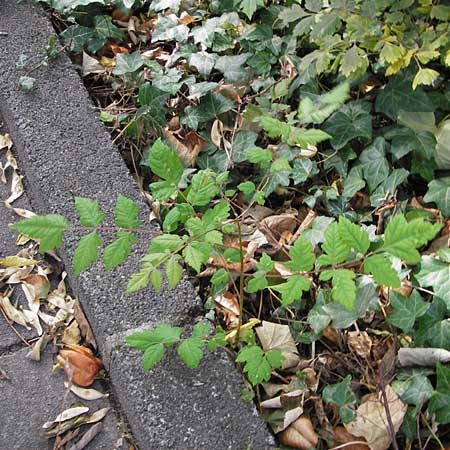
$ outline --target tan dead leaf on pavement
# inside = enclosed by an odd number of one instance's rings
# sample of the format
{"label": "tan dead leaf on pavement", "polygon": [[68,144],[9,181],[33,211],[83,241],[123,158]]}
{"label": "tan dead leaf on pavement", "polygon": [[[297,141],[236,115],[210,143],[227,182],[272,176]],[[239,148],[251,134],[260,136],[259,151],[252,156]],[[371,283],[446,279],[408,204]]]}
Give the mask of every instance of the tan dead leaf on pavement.
{"label": "tan dead leaf on pavement", "polygon": [[227,291],[220,295],[217,296],[213,299],[217,306],[217,309],[223,313],[227,329],[232,329],[237,327],[239,320],[240,310],[239,306],[239,302],[235,295],[228,291]]}
{"label": "tan dead leaf on pavement", "polygon": [[435,348],[400,348],[397,356],[399,364],[403,367],[418,366],[435,366],[437,362],[445,363],[450,362],[450,351],[445,349]]}
{"label": "tan dead leaf on pavement", "polygon": [[101,360],[95,357],[89,348],[79,345],[66,345],[59,353],[56,359],[66,373],[69,379],[71,375],[73,382],[83,387],[89,386],[94,380],[98,372],[103,365]]}
{"label": "tan dead leaf on pavement", "polygon": [[309,417],[301,416],[279,435],[280,441],[285,445],[291,446],[296,449],[307,450],[314,447],[318,444],[318,436]]}
{"label": "tan dead leaf on pavement", "polygon": [[95,389],[89,388],[83,388],[65,381],[63,385],[76,395],[82,399],[90,401],[95,400],[109,396],[109,394],[101,392]]}
{"label": "tan dead leaf on pavement", "polygon": [[83,337],[86,344],[91,346],[92,348],[97,349],[97,345],[91,328],[82,310],[78,300],[76,300],[74,306],[74,316],[77,322],[81,332],[81,336]]}
{"label": "tan dead leaf on pavement", "polygon": [[77,407],[69,408],[63,411],[62,413],[58,414],[54,420],[45,422],[41,428],[48,429],[54,426],[55,424],[63,422],[74,418],[84,414],[89,411],[89,407],[85,406],[79,406]]}
{"label": "tan dead leaf on pavement", "polygon": [[52,338],[45,333],[43,333],[41,337],[35,342],[31,350],[27,355],[27,357],[28,357],[35,361],[40,361],[42,352],[45,348],[48,343]]}
{"label": "tan dead leaf on pavement", "polygon": [[347,333],[348,338],[347,343],[350,349],[362,358],[369,358],[372,346],[372,340],[366,331],[351,331]]}
{"label": "tan dead leaf on pavement", "polygon": [[[387,418],[386,411],[381,392],[369,395],[356,411],[357,416],[355,421],[345,424],[344,425],[347,431],[354,436],[361,436],[365,438],[371,450],[387,450],[391,443],[391,437]],[[394,430],[397,432],[401,426],[407,410],[407,405],[402,402],[390,385],[386,385],[385,390],[387,402],[386,406],[389,410]]]}
{"label": "tan dead leaf on pavement", "polygon": [[296,366],[300,359],[295,342],[292,336],[290,329],[288,325],[282,325],[266,321],[263,321],[261,326],[255,329],[255,330],[265,352],[276,349],[281,351],[284,357],[284,360],[282,365],[282,369],[287,369]]}
{"label": "tan dead leaf on pavement", "polygon": [[30,329],[27,323],[27,319],[24,313],[13,306],[10,301],[9,296],[0,294],[0,306],[8,318],[12,321],[29,329]]}
{"label": "tan dead leaf on pavement", "polygon": [[65,344],[77,344],[79,343],[81,339],[81,335],[80,330],[78,324],[74,319],[69,326],[65,328],[63,334],[62,338],[62,342]]}
{"label": "tan dead leaf on pavement", "polygon": [[5,148],[9,149],[11,148],[13,144],[9,134],[0,134],[0,150],[4,149]]}
{"label": "tan dead leaf on pavement", "polygon": [[8,284],[20,284],[22,279],[30,274],[33,270],[33,266],[28,266],[20,268],[12,267],[8,268],[2,272],[1,276],[1,280]]}
{"label": "tan dead leaf on pavement", "polygon": [[17,256],[7,256],[6,258],[0,259],[0,266],[7,267],[22,267],[34,265],[38,263],[38,261],[33,259],[24,258],[16,255]]}
{"label": "tan dead leaf on pavement", "polygon": [[11,187],[11,193],[10,195],[4,202],[6,206],[10,206],[13,202],[22,196],[24,192],[23,184],[22,182],[23,176],[19,175],[16,171],[14,171],[12,176]]}

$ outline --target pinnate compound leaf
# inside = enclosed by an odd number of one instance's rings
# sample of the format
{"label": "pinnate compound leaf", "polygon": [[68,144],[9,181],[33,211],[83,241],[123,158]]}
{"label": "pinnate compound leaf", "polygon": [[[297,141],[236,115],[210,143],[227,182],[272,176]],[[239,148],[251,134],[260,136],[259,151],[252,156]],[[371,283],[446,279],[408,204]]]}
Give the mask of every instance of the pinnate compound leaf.
{"label": "pinnate compound leaf", "polygon": [[391,292],[390,297],[391,305],[393,306],[394,312],[387,318],[388,322],[401,329],[405,332],[411,331],[417,318],[423,316],[427,311],[429,307],[429,303],[425,302],[417,291],[415,289],[408,298],[396,292]]}
{"label": "pinnate compound leaf", "polygon": [[158,343],[148,346],[144,353],[142,363],[144,371],[146,372],[153,368],[155,365],[163,359],[165,352],[164,344]]}
{"label": "pinnate compound leaf", "polygon": [[400,287],[400,280],[397,272],[393,269],[391,261],[387,257],[383,255],[376,254],[369,257],[365,260],[364,265],[364,273],[372,274],[376,283],[380,286],[385,286],[393,288],[397,288]]}
{"label": "pinnate compound leaf", "polygon": [[269,137],[274,138],[281,137],[284,141],[288,138],[291,131],[291,127],[286,123],[274,118],[267,116],[263,116],[260,120],[261,128],[267,133]]}
{"label": "pinnate compound leaf", "polygon": [[121,264],[129,255],[131,251],[131,245],[137,243],[137,238],[133,234],[129,233],[121,232],[117,232],[117,239],[115,240],[106,247],[103,256],[103,261],[104,265],[107,270],[111,269]]}
{"label": "pinnate compound leaf", "polygon": [[74,271],[75,275],[77,275],[88,268],[90,266],[97,260],[98,256],[98,252],[97,248],[102,245],[102,241],[97,232],[94,231],[86,235],[81,238],[75,250],[74,255]]}
{"label": "pinnate compound leaf", "polygon": [[149,278],[152,285],[155,291],[158,293],[161,291],[161,287],[163,282],[163,275],[161,271],[157,269],[153,269],[150,273],[150,277]]}
{"label": "pinnate compound leaf", "polygon": [[145,349],[152,345],[157,344],[171,345],[179,340],[183,329],[179,327],[174,327],[167,324],[161,324],[152,330],[146,330],[142,332],[136,332],[126,337],[125,340],[129,345],[139,349]]}
{"label": "pinnate compound leaf", "polygon": [[150,282],[150,276],[152,269],[153,271],[153,266],[146,264],[136,273],[132,274],[128,282],[126,292],[128,294],[133,293],[148,286]]}
{"label": "pinnate compound leaf", "polygon": [[206,343],[201,339],[196,337],[192,337],[182,341],[180,345],[177,348],[177,352],[180,357],[186,365],[188,367],[192,369],[198,366],[203,356],[203,349]]}
{"label": "pinnate compound leaf", "polygon": [[205,206],[219,193],[219,189],[216,183],[215,178],[215,173],[207,168],[206,170],[202,170],[193,176],[191,186],[187,196],[187,200],[194,206]]}
{"label": "pinnate compound leaf", "polygon": [[50,215],[35,216],[20,221],[14,224],[10,225],[11,229],[26,235],[31,238],[39,241],[40,244],[39,249],[42,254],[61,246],[64,231],[68,229],[69,225],[67,219],[61,215],[49,214]]}
{"label": "pinnate compound leaf", "polygon": [[151,169],[154,174],[176,186],[181,179],[184,169],[183,165],[177,153],[165,144],[159,139],[154,142],[148,153],[146,162],[144,163]]}
{"label": "pinnate compound leaf", "polygon": [[135,228],[141,225],[142,221],[137,219],[136,218],[139,213],[139,206],[132,200],[126,197],[119,193],[116,204],[115,209],[115,222],[118,227],[123,228]]}
{"label": "pinnate compound leaf", "polygon": [[319,257],[319,261],[321,265],[332,265],[340,263],[346,260],[348,256],[349,252],[349,247],[347,243],[343,240],[339,232],[338,224],[335,222],[329,225],[325,234],[325,241],[322,247],[324,254]]}
{"label": "pinnate compound leaf", "polygon": [[307,277],[300,275],[291,275],[287,280],[287,281],[279,285],[271,286],[271,289],[275,290],[281,294],[281,299],[284,306],[286,306],[301,298],[303,292],[310,290],[310,281]]}
{"label": "pinnate compound leaf", "polygon": [[100,207],[98,202],[87,198],[77,197],[75,199],[75,206],[79,215],[81,225],[88,227],[94,227],[100,224],[104,220],[105,216],[101,211]]}
{"label": "pinnate compound leaf", "polygon": [[314,267],[315,255],[311,243],[304,238],[300,237],[295,241],[294,245],[290,248],[289,253],[291,260],[285,264],[290,270],[297,271],[310,271]]}
{"label": "pinnate compound leaf", "polygon": [[210,244],[202,242],[194,241],[187,246],[183,251],[183,256],[187,264],[199,273],[203,264],[207,262],[211,254],[212,248]]}
{"label": "pinnate compound leaf", "polygon": [[175,255],[168,259],[165,265],[166,273],[168,281],[169,287],[172,288],[176,286],[181,279],[183,274],[183,270],[179,263],[177,262],[179,258]]}
{"label": "pinnate compound leaf", "polygon": [[369,237],[368,233],[359,226],[353,223],[349,220],[343,216],[340,216],[338,224],[338,231],[340,236],[349,247],[354,249],[356,252],[364,254],[369,249],[370,243]]}
{"label": "pinnate compound leaf", "polygon": [[332,282],[332,298],[344,306],[347,310],[352,311],[355,303],[356,295],[355,274],[353,271],[346,269],[339,269],[333,271]]}

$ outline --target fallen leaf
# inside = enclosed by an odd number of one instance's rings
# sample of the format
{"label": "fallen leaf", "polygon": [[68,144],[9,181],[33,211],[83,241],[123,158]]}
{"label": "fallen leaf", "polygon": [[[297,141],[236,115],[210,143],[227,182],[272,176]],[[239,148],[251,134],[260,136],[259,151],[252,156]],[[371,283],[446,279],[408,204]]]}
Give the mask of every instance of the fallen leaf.
{"label": "fallen leaf", "polygon": [[98,372],[102,366],[101,360],[95,357],[90,349],[87,348],[80,345],[68,345],[63,349],[61,350],[57,357],[57,361],[63,368],[67,376],[75,383],[81,386],[85,387],[92,384]]}
{"label": "fallen leaf", "polygon": [[227,291],[220,295],[215,297],[214,302],[216,303],[217,307],[224,315],[225,322],[229,329],[236,328],[237,324],[238,326],[240,311],[239,302],[235,295],[228,291]]}
{"label": "fallen leaf", "polygon": [[450,351],[444,349],[436,348],[400,348],[397,355],[399,364],[403,367],[414,366],[435,366],[437,362],[446,363],[450,361]]}
{"label": "fallen leaf", "polygon": [[4,149],[5,148],[9,149],[11,148],[13,144],[9,134],[3,134],[5,135],[0,134],[0,150]]}
{"label": "fallen leaf", "polygon": [[179,18],[180,23],[184,25],[188,25],[196,21],[196,19],[185,11],[183,11],[180,16],[180,20]]}
{"label": "fallen leaf", "polygon": [[292,336],[290,329],[288,325],[282,325],[270,322],[263,321],[261,326],[255,329],[255,330],[263,348],[267,352],[276,349],[281,351],[284,357],[284,360],[282,365],[282,369],[287,369],[296,366],[300,360],[295,342]]}
{"label": "fallen leaf", "polygon": [[77,443],[72,446],[67,449],[69,450],[83,450],[95,437],[95,436],[103,430],[103,425],[102,423],[98,423],[93,426],[85,433],[83,434],[81,438]]}
{"label": "fallen leaf", "polygon": [[24,258],[17,256],[7,256],[6,258],[0,259],[0,265],[4,267],[22,267],[34,265],[38,263],[38,261],[31,259]]}
{"label": "fallen leaf", "polygon": [[[95,400],[109,396],[109,394],[103,393],[97,390],[93,389],[91,389],[83,388],[73,384],[70,384],[70,391],[72,392],[79,397],[85,400],[92,401],[90,400]],[[69,388],[69,382],[65,381],[64,384],[65,388]]]}
{"label": "fallen leaf", "polygon": [[309,417],[301,416],[279,435],[280,441],[285,445],[287,445],[297,449],[308,450],[314,447],[318,444],[318,436],[315,430]]}
{"label": "fallen leaf", "polygon": [[52,338],[45,333],[34,343],[32,350],[27,354],[27,358],[28,357],[35,361],[40,361],[41,357],[41,353],[45,348],[48,343]]}
{"label": "fallen leaf", "polygon": [[369,447],[365,444],[361,442],[366,441],[360,437],[358,438],[352,435],[342,426],[338,426],[333,430],[333,434],[335,441],[335,445],[338,446],[341,444],[346,444],[345,447],[341,447],[346,450],[369,450]]}
{"label": "fallen leaf", "polygon": [[180,132],[176,132],[166,129],[162,132],[174,149],[175,149],[185,166],[193,166],[200,151],[207,145],[207,141],[195,131],[191,130],[188,131],[184,134]]}
{"label": "fallen leaf", "polygon": [[18,310],[12,305],[8,296],[4,296],[0,293],[0,305],[2,309],[10,320],[29,329],[30,328],[27,323],[27,319],[23,312]]}
{"label": "fallen leaf", "polygon": [[372,340],[366,331],[351,331],[347,333],[348,338],[347,343],[350,349],[362,358],[369,358],[372,346]]}
{"label": "fallen leaf", "polygon": [[89,411],[89,407],[85,406],[79,406],[81,407],[76,407],[67,409],[65,410],[61,413],[52,421],[46,422],[41,428],[48,429],[55,425],[55,424],[63,422],[72,419],[81,415],[84,414]]}
{"label": "fallen leaf", "polygon": [[62,339],[61,339],[64,344],[77,344],[80,342],[81,338],[80,330],[76,321],[77,320],[73,320],[69,326],[65,328],[63,334]]}
{"label": "fallen leaf", "polygon": [[[387,419],[385,406],[383,401],[381,392],[369,395],[363,403],[359,407],[356,412],[357,415],[356,420],[344,425],[347,431],[354,436],[361,436],[365,438],[371,450],[387,450],[391,443],[391,438]],[[407,405],[402,402],[390,385],[386,385],[385,390],[387,401],[386,407],[389,408],[390,415],[395,432],[397,432],[402,424],[405,415],[407,410]]]}
{"label": "fallen leaf", "polygon": [[82,76],[86,76],[90,74],[100,74],[105,72],[106,71],[105,67],[102,66],[98,60],[92,57],[85,52],[83,52],[82,69]]}
{"label": "fallen leaf", "polygon": [[97,349],[97,345],[91,328],[82,310],[81,306],[78,301],[75,301],[74,308],[74,316],[77,322],[81,332],[81,336],[83,337],[86,344],[91,346],[92,348]]}

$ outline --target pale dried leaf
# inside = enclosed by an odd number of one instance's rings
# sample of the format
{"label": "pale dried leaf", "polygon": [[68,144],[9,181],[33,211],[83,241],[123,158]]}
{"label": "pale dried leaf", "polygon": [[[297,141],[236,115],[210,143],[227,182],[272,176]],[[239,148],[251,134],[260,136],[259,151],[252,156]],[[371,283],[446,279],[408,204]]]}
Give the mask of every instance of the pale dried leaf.
{"label": "pale dried leaf", "polygon": [[450,351],[444,349],[436,348],[400,348],[398,352],[398,361],[401,367],[416,366],[435,366],[437,362],[446,363],[450,361]]}
{"label": "pale dried leaf", "polygon": [[234,328],[238,325],[240,312],[239,303],[238,299],[230,292],[226,291],[221,295],[215,297],[214,300],[219,310],[224,314],[225,322],[229,328]]}
{"label": "pale dried leaf", "polygon": [[297,365],[300,360],[295,342],[290,331],[289,326],[263,321],[260,327],[256,328],[256,332],[264,350],[268,351],[276,349],[280,350],[285,358],[283,362],[282,369],[287,369]]}
{"label": "pale dried leaf", "polygon": [[[361,436],[365,438],[371,450],[387,450],[391,443],[391,438],[387,419],[385,406],[383,401],[381,391],[377,394],[370,394],[367,398],[359,407],[356,412],[357,416],[355,421],[345,424],[344,425],[348,432],[355,436]],[[387,402],[387,406],[389,409],[392,422],[395,432],[397,432],[402,424],[407,409],[407,405],[403,403],[391,387],[388,384],[385,388]]]}
{"label": "pale dried leaf", "polygon": [[24,192],[23,184],[22,182],[23,176],[19,175],[15,170],[13,173],[11,184],[11,193],[10,195],[4,202],[6,206],[10,206],[13,202],[22,196]]}
{"label": "pale dried leaf", "polygon": [[[70,384],[70,391],[72,392],[76,395],[84,400],[89,400],[87,401],[95,400],[109,396],[109,394],[105,393],[103,393],[95,389],[89,388],[83,388],[74,384]],[[69,389],[69,382],[65,381],[67,382],[64,382],[64,386]]]}
{"label": "pale dried leaf", "polygon": [[89,407],[85,406],[81,406],[79,407],[69,408],[63,411],[62,413],[58,414],[56,418],[52,421],[47,422],[41,427],[45,429],[51,428],[54,424],[66,421],[72,419],[81,415],[84,414],[89,411]]}
{"label": "pale dried leaf", "polygon": [[318,436],[313,427],[311,420],[305,416],[301,416],[279,435],[281,442],[285,445],[287,445],[297,449],[308,450],[316,446],[318,442]]}
{"label": "pale dried leaf", "polygon": [[45,348],[48,343],[51,339],[51,337],[44,333],[40,338],[36,341],[31,350],[27,355],[27,357],[28,357],[35,361],[40,361],[41,357],[41,353]]}
{"label": "pale dried leaf", "polygon": [[20,257],[16,255],[17,256],[7,256],[6,258],[0,259],[0,265],[4,267],[22,267],[34,265],[38,263],[38,261],[31,259]]}
{"label": "pale dried leaf", "polygon": [[28,320],[23,312],[17,309],[12,305],[8,296],[4,296],[0,293],[0,305],[2,309],[10,320],[29,329],[31,328],[27,324]]}
{"label": "pale dried leaf", "polygon": [[102,66],[98,60],[92,57],[85,52],[83,52],[82,71],[82,76],[86,76],[90,74],[100,74],[105,72],[106,70],[104,66]]}
{"label": "pale dried leaf", "polygon": [[83,450],[95,437],[95,436],[103,430],[103,425],[102,423],[98,423],[93,426],[85,433],[83,435],[79,441],[68,449],[69,450]]}
{"label": "pale dried leaf", "polygon": [[13,144],[9,134],[3,134],[5,135],[0,134],[0,150],[4,149],[5,148],[9,149],[11,148]]}
{"label": "pale dried leaf", "polygon": [[362,358],[369,358],[372,346],[372,340],[366,331],[349,331],[348,334],[348,340],[347,342],[350,349]]}
{"label": "pale dried leaf", "polygon": [[76,321],[77,320],[73,320],[71,324],[66,328],[64,330],[62,338],[62,342],[65,344],[77,344],[80,342],[81,338],[80,330]]}

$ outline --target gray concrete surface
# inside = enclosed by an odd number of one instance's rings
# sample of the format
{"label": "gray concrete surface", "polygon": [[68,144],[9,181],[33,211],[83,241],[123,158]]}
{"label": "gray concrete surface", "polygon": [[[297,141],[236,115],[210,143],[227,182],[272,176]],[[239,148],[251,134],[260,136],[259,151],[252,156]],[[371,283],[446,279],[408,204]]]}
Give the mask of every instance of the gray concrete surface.
{"label": "gray concrete surface", "polygon": [[[10,380],[0,380],[0,450],[49,450],[53,448],[54,439],[49,440],[43,433],[42,425],[47,421],[52,420],[61,412],[76,403],[81,402],[90,408],[90,413],[109,405],[108,399],[103,399],[89,402],[82,400],[70,393],[66,394],[63,382],[65,378],[60,369],[52,373],[53,357],[49,354],[44,354],[41,362],[36,362],[26,357],[27,348],[13,353],[0,356],[0,367],[8,376]],[[119,445],[122,433],[118,426],[112,409],[103,421],[104,428],[85,449],[88,450],[121,450],[126,447]],[[81,433],[87,431],[90,426],[82,426]]]}
{"label": "gray concrete surface", "polygon": [[[36,55],[39,48],[44,47],[52,30],[50,25],[37,6],[32,6],[29,1],[3,0],[0,4],[0,30],[8,34],[0,37],[0,108],[17,148],[20,164],[29,182],[29,197],[34,210],[41,213],[60,213],[73,220],[77,217],[72,201],[75,195],[98,199],[110,222],[117,194],[121,193],[134,199],[145,209],[139,193],[104,127],[97,119],[97,114],[79,77],[67,57],[63,55],[48,67],[33,73],[37,81],[35,90],[29,94],[17,91],[17,82],[23,72],[14,66],[21,54]],[[272,438],[264,423],[255,413],[254,407],[241,402],[239,395],[242,385],[237,375],[232,373],[233,364],[219,355],[211,355],[202,367],[192,372],[170,359],[159,373],[157,369],[144,377],[140,367],[141,354],[122,347],[111,355],[112,386],[141,449],[175,450],[194,449],[247,449],[247,443],[252,442],[252,449],[271,449]],[[125,296],[123,290],[129,275],[137,269],[137,255],[125,266],[105,273],[99,263],[78,279],[70,278],[72,287],[78,295],[96,336],[102,356],[106,356],[106,350],[116,338],[126,331],[146,323],[154,324],[165,322],[180,325],[189,324],[200,310],[200,303],[190,284],[186,280],[173,291],[164,290],[160,295],[149,289],[132,296]],[[77,240],[69,237],[62,252],[63,258],[69,262]],[[148,239],[141,239],[138,248],[146,249]],[[204,382],[202,390],[194,385],[193,379]],[[196,448],[186,444],[194,435]],[[162,423],[166,425],[154,428],[147,424]],[[154,430],[149,436],[149,426]]]}

